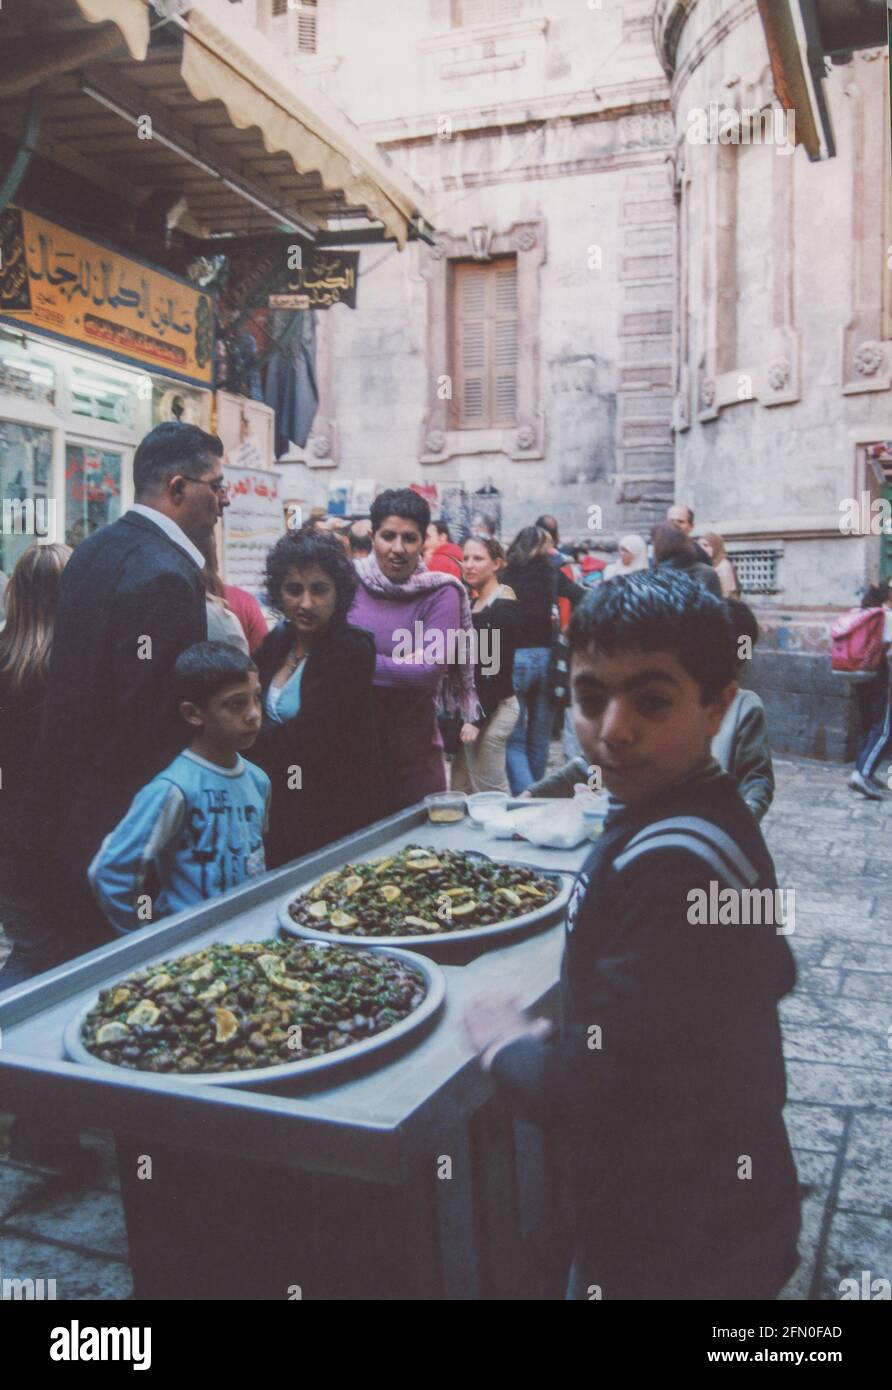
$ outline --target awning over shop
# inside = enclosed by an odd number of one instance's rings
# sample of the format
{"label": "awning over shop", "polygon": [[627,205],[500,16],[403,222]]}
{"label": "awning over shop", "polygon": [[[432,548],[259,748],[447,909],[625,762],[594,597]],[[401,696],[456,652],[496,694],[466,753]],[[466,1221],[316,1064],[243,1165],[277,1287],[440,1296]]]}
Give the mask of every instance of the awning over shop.
{"label": "awning over shop", "polygon": [[402,247],[406,240],[408,226],[417,213],[420,191],[318,91],[296,75],[294,69],[262,34],[244,25],[233,25],[226,0],[201,0],[188,11],[189,32],[184,39],[182,77],[195,99],[202,102],[214,99],[222,101],[235,128],[242,130],[257,126],[268,153],[286,152],[299,172],[317,171],[326,190],[342,189],[352,203],[363,206]]}
{"label": "awning over shop", "polygon": [[132,57],[140,61],[144,60],[147,54],[150,32],[149,11],[143,0],[76,0],[76,4],[85,18],[92,23],[114,22],[121,31]]}
{"label": "awning over shop", "polygon": [[138,210],[157,190],[186,200],[179,224],[198,235],[247,234],[283,227],[310,236],[348,218],[380,224],[382,235],[402,245],[420,229],[428,235],[420,190],[264,37],[243,21],[225,0],[197,0],[182,17],[160,18],[147,0],[29,0],[29,6],[3,16],[4,47],[0,54],[0,135],[20,140],[28,99],[38,90],[42,115],[34,148],[43,157],[100,186]]}

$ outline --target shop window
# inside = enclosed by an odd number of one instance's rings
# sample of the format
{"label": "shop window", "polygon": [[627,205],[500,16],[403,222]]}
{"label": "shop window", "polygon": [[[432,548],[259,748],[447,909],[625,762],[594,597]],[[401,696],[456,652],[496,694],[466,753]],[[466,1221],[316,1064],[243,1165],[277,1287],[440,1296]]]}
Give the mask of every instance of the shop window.
{"label": "shop window", "polygon": [[505,257],[483,264],[460,262],[453,267],[453,296],[455,413],[458,427],[467,429],[509,426],[516,423],[518,326],[516,257]]}
{"label": "shop window", "polygon": [[0,335],[0,393],[12,394],[27,400],[50,405],[55,404],[55,371],[50,362],[33,354],[28,346],[23,346]]}
{"label": "shop window", "polygon": [[50,430],[0,421],[0,568],[8,576],[20,555],[38,535],[54,540],[54,510],[48,504],[52,459],[52,434]]}
{"label": "shop window", "polygon": [[72,414],[131,427],[136,416],[137,383],[133,374],[107,368],[95,362],[85,366],[75,365],[71,372]]}
{"label": "shop window", "polygon": [[66,448],[65,481],[66,491],[66,542],[73,546],[104,525],[119,518],[121,509],[122,451],[102,448],[97,446],[67,443]]}

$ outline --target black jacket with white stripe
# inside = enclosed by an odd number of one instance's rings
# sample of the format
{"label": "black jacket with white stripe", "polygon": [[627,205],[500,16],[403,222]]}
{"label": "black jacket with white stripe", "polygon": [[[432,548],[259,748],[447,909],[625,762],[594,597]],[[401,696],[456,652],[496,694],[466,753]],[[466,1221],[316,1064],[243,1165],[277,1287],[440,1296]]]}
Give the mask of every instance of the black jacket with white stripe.
{"label": "black jacket with white stripe", "polygon": [[[578,1272],[607,1298],[722,1297],[721,1289],[784,1280],[795,1269],[799,1214],[798,1185],[782,1115],[787,1090],[776,1003],[796,982],[790,945],[770,918],[777,893],[773,864],[756,822],[727,775],[714,762],[643,807],[614,807],[569,903],[562,977],[563,1028],[559,1041],[517,1040],[496,1052],[491,1074],[510,1103],[525,1117],[560,1132],[567,1144],[572,1177]],[[693,904],[711,901],[718,920],[706,925]],[[734,910],[753,889],[762,891],[757,909]]]}

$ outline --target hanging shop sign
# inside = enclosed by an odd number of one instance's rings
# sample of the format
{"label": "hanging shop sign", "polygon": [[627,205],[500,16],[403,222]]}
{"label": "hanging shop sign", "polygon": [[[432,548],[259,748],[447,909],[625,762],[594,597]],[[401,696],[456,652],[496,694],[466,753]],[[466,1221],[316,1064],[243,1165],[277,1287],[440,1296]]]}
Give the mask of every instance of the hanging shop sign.
{"label": "hanging shop sign", "polygon": [[266,556],[269,550],[285,532],[281,494],[281,474],[269,469],[235,466],[227,461],[225,475],[230,485],[230,504],[224,511],[225,577],[227,583],[241,587],[259,597],[264,589]]}
{"label": "hanging shop sign", "polygon": [[356,308],[360,252],[315,248],[294,237],[275,236],[236,241],[216,256],[200,258],[190,263],[188,272],[192,278],[200,278],[206,288],[219,294],[224,324],[253,310],[280,309],[325,309],[339,303]]}
{"label": "hanging shop sign", "polygon": [[290,272],[286,283],[268,296],[268,307],[276,309],[324,309],[340,302],[354,309],[356,304],[359,253],[318,250],[312,253],[300,268]]}
{"label": "hanging shop sign", "polygon": [[0,217],[0,315],[30,329],[101,352],[114,358],[154,368],[197,385],[212,385],[214,349],[214,312],[211,298],[188,283],[23,210],[9,206]]}

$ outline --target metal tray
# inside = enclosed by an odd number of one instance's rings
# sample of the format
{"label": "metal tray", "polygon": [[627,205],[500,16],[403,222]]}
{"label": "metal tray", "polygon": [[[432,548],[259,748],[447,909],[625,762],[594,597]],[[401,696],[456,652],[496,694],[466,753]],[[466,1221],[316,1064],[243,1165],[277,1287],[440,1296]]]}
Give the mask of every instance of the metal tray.
{"label": "metal tray", "polygon": [[[256,1089],[329,1072],[373,1053],[382,1054],[402,1039],[421,1028],[440,1011],[445,998],[446,982],[441,970],[433,961],[413,953],[391,948],[389,943],[379,945],[364,943],[369,950],[391,956],[410,966],[423,976],[426,987],[426,996],[415,1010],[397,1023],[373,1036],[321,1056],[259,1068],[251,1068],[238,1071],[191,1073],[164,1072],[164,1077],[188,1085],[202,1084]],[[137,1068],[129,1068],[103,1061],[88,1050],[82,1040],[82,1030],[86,1017],[96,1002],[95,998],[78,1010],[65,1027],[63,1038],[65,1053],[73,1061],[119,1075],[159,1075]],[[103,987],[121,983],[132,975],[131,971]],[[315,942],[317,949],[328,950],[333,943]]]}
{"label": "metal tray", "polygon": [[[292,891],[278,906],[278,919],[281,930],[290,935],[313,941],[361,947],[374,943],[426,955],[450,954],[464,947],[481,943],[501,944],[512,935],[530,933],[543,929],[567,908],[576,877],[537,868],[536,872],[542,877],[558,883],[558,894],[547,903],[530,912],[500,922],[429,936],[407,935],[382,938],[329,932],[297,923],[289,914],[289,904],[314,884],[302,885],[298,892]],[[465,851],[469,856],[494,862],[491,857],[477,850]],[[355,862],[363,862],[373,855],[358,856]]]}

